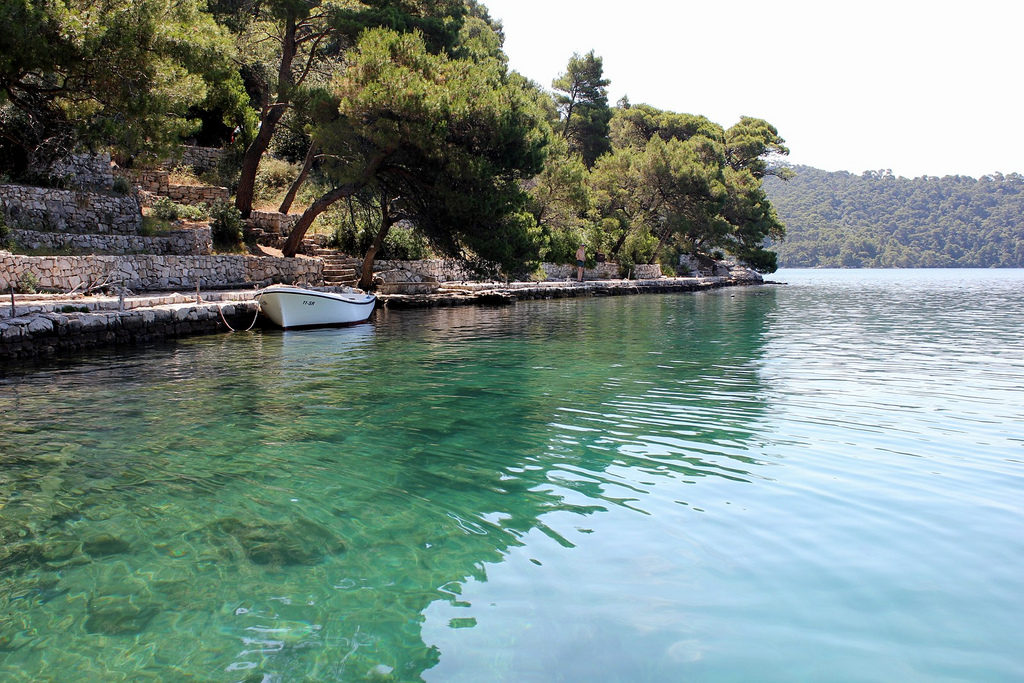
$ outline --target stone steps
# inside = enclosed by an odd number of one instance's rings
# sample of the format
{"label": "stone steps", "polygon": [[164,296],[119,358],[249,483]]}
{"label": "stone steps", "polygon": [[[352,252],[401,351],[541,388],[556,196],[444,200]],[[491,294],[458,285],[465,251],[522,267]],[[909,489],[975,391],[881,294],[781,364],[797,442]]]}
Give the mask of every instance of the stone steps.
{"label": "stone steps", "polygon": [[336,250],[324,248],[319,248],[313,253],[324,261],[323,276],[325,286],[348,286],[353,287],[357,285],[362,264],[362,259],[346,255]]}

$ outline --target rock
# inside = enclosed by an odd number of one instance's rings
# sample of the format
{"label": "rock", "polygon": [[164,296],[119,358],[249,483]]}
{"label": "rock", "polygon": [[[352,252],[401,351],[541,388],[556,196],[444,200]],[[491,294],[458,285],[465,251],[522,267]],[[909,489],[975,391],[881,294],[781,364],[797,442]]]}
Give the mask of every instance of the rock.
{"label": "rock", "polygon": [[106,533],[102,533],[91,537],[83,542],[83,551],[94,557],[100,557],[124,553],[130,551],[130,544],[124,540]]}
{"label": "rock", "polygon": [[302,520],[286,523],[273,523],[255,524],[228,517],[215,523],[214,528],[217,532],[230,535],[238,544],[248,559],[255,564],[284,566],[297,565],[314,565],[320,563],[325,555],[342,553],[345,549],[344,543],[325,528],[313,522]]}
{"label": "rock", "polygon": [[103,596],[90,599],[88,603],[88,616],[85,623],[86,632],[110,635],[127,635],[140,633],[160,610],[154,605],[148,603],[136,604],[131,597],[121,596]]}

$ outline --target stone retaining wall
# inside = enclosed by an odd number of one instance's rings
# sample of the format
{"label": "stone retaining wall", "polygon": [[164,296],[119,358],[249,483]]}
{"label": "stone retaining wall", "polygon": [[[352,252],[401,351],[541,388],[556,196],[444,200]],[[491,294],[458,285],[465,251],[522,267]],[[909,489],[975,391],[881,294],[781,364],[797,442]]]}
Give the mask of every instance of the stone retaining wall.
{"label": "stone retaining wall", "polygon": [[183,146],[180,164],[188,166],[199,172],[217,168],[223,156],[223,151],[218,148],[213,148],[193,146]]}
{"label": "stone retaining wall", "polygon": [[216,201],[225,201],[229,199],[230,195],[228,188],[215,186],[195,185],[182,185],[169,183],[169,171],[161,169],[146,169],[142,170],[128,170],[122,172],[131,183],[140,189],[144,205],[148,206],[152,204],[153,199],[150,195],[166,196],[178,203],[194,205],[202,203],[211,204]]}
{"label": "stone retaining wall", "polygon": [[259,257],[246,255],[177,256],[173,255],[81,256],[16,256],[0,251],[0,291],[7,292],[12,284],[16,285],[26,272],[34,274],[40,289],[63,291],[100,286],[105,284],[123,286],[135,291],[167,290],[184,288],[195,289],[198,280],[203,288],[258,285],[263,286],[275,283],[304,283],[314,285],[323,282],[323,261],[319,259]]}
{"label": "stone retaining wall", "polygon": [[164,236],[106,235],[79,235],[59,233],[51,233],[17,229],[11,231],[11,237],[22,247],[27,250],[35,250],[42,249],[54,251],[67,250],[108,255],[119,255],[145,253],[161,255],[209,255],[213,252],[212,233],[209,227],[173,231]]}
{"label": "stone retaining wall", "polygon": [[133,310],[80,313],[39,313],[12,319],[0,319],[0,361],[72,352],[91,347],[150,342],[164,339],[229,331],[224,320],[236,329],[244,329],[252,322],[257,304],[251,301],[222,304],[178,304]]}
{"label": "stone retaining wall", "polygon": [[635,264],[631,269],[631,277],[634,279],[656,279],[662,277],[661,265],[657,264]]}
{"label": "stone retaining wall", "polygon": [[[577,275],[577,267],[573,264],[565,264],[543,263],[541,265],[548,280],[563,280],[567,278],[575,279]],[[593,268],[585,268],[584,273],[584,279],[615,279],[619,278],[619,267],[617,263],[607,263],[599,263]]]}
{"label": "stone retaining wall", "polygon": [[109,234],[130,235],[139,234],[142,222],[141,206],[135,196],[123,196],[89,192],[52,189],[10,184],[0,184],[0,205],[5,219],[10,226],[25,229],[81,234]]}
{"label": "stone retaining wall", "polygon": [[134,185],[144,191],[159,195],[166,195],[168,190],[169,182],[169,175],[168,171],[159,169],[123,169],[118,172],[125,177]]}
{"label": "stone retaining wall", "polygon": [[[411,274],[410,281],[421,282],[425,281],[444,282],[470,281],[478,279],[477,275],[457,262],[436,259],[413,261],[387,260],[374,261],[374,271],[406,271]],[[577,271],[576,265],[545,263],[541,263],[547,280],[564,280],[568,278],[576,279]],[[590,280],[619,279],[619,265],[615,263],[598,263],[595,268],[584,269],[584,278]],[[654,279],[663,276],[659,264],[641,264],[632,267],[632,279]]]}
{"label": "stone retaining wall", "polygon": [[383,271],[402,270],[411,273],[412,281],[423,281],[444,282],[476,279],[476,275],[457,262],[438,259],[409,261],[399,260],[375,260],[374,265],[374,272]]}
{"label": "stone retaining wall", "polygon": [[283,214],[279,212],[263,211],[253,210],[250,214],[248,222],[251,227],[260,229],[270,233],[281,235],[288,234],[301,217],[299,215]]}
{"label": "stone retaining wall", "polygon": [[203,203],[210,205],[217,201],[228,201],[230,194],[228,188],[213,186],[185,185],[169,184],[164,194],[175,202],[192,205],[197,205]]}
{"label": "stone retaining wall", "polygon": [[75,154],[55,163],[51,171],[53,175],[60,177],[70,177],[72,186],[88,189],[113,190],[113,174],[111,168],[111,159],[109,153],[93,154]]}

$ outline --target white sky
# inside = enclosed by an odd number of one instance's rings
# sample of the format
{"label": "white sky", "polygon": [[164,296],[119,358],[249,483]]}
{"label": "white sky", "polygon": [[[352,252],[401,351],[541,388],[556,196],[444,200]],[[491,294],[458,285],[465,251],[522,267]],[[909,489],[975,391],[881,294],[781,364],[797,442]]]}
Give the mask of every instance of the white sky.
{"label": "white sky", "polygon": [[743,114],[763,118],[775,125],[791,150],[790,161],[829,170],[861,171],[888,168],[903,176],[962,174],[976,177],[993,172],[1024,172],[1024,0],[697,0],[689,2],[634,0],[482,0],[493,16],[503,21],[511,67],[546,87],[564,70],[572,53],[594,50],[603,60],[612,105],[625,93],[632,103],[703,115],[728,128]]}

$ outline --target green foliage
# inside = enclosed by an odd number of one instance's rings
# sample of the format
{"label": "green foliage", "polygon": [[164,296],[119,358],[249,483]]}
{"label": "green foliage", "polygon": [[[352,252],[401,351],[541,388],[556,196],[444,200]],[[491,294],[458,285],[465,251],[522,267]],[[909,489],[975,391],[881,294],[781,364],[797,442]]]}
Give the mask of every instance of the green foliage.
{"label": "green foliage", "polygon": [[[520,183],[541,169],[548,135],[534,97],[521,77],[508,73],[503,61],[485,56],[468,61],[430,53],[419,36],[377,29],[363,33],[343,78],[338,81],[339,118],[316,127],[313,138],[328,159],[322,169],[334,186],[310,211],[371,187],[384,196],[394,218],[409,221],[438,254],[513,268],[536,256],[532,218],[525,211],[527,198]],[[305,228],[301,219],[290,239],[291,243]]]}
{"label": "green foliage", "polygon": [[0,109],[0,134],[23,151],[11,162],[24,165],[15,172],[40,171],[81,143],[101,143],[129,154],[144,149],[164,150],[196,127],[187,114],[190,106],[201,103],[219,83],[231,82],[230,43],[208,14],[202,0],[109,0],[103,3],[71,2],[31,2],[20,1],[0,3]]}
{"label": "green foliage", "polygon": [[381,258],[397,260],[418,260],[428,258],[431,254],[428,244],[412,227],[399,225],[393,227],[389,232],[384,244],[384,248],[381,253]]}
{"label": "green foliage", "polygon": [[151,208],[151,212],[154,217],[163,221],[174,221],[180,219],[191,221],[198,221],[205,220],[210,217],[210,212],[208,207],[204,204],[196,206],[177,203],[167,197],[160,197],[153,204]]}
{"label": "green foliage", "polygon": [[659,240],[647,230],[643,229],[631,233],[627,236],[618,254],[617,260],[620,266],[620,274],[627,275],[634,265],[648,263],[654,256]]}
{"label": "green foliage", "polygon": [[268,201],[280,196],[291,184],[299,173],[299,165],[270,157],[266,157],[261,162],[255,181],[255,195],[258,200]]}
{"label": "green foliage", "polygon": [[[380,229],[380,219],[379,206],[372,205],[354,209],[352,213],[343,209],[332,210],[326,217],[332,228],[330,245],[348,254],[359,255],[366,254]],[[391,227],[376,258],[388,260],[417,260],[433,257],[427,242],[411,225],[399,224]]]}
{"label": "green foliage", "polygon": [[781,156],[789,155],[789,151],[775,127],[761,119],[743,116],[739,123],[726,130],[726,155],[730,166],[736,171],[748,169],[755,178],[760,179],[769,174],[782,174],[783,180],[790,174],[784,166],[772,166],[771,161]]}
{"label": "green foliage", "polygon": [[782,267],[1024,267],[1024,239],[1020,219],[1024,212],[1024,176],[1017,174],[991,174],[978,179],[962,176],[903,178],[884,170],[857,175],[845,172],[829,172],[805,166],[795,166],[795,176],[787,182],[768,177],[764,186],[781,219],[787,224],[786,240],[776,246]]}
{"label": "green foliage", "polygon": [[124,196],[131,194],[133,189],[129,180],[122,176],[115,176],[113,182],[113,191],[117,194]]}
{"label": "green foliage", "polygon": [[[212,0],[211,7],[214,13],[238,35],[241,60],[254,105],[260,114],[240,123],[242,129],[239,143],[244,149],[236,190],[236,204],[246,217],[251,210],[255,192],[255,180],[260,160],[280,133],[282,117],[294,106],[299,112],[295,125],[286,125],[290,137],[306,134],[301,127],[310,116],[308,92],[324,86],[344,65],[344,52],[365,32],[382,29],[403,33],[416,33],[430,53],[453,53],[467,8],[463,0],[367,0],[360,2],[329,0],[272,0],[254,3],[231,0]],[[287,152],[292,159],[298,158],[298,147],[286,143]]]}
{"label": "green foliage", "polygon": [[38,276],[32,271],[24,271],[15,283],[15,292],[22,294],[33,294],[37,293],[40,284]]}
{"label": "green foliage", "polygon": [[[580,156],[569,154],[567,142],[563,138],[557,137],[552,140],[544,168],[529,184],[529,198],[528,209],[543,233],[553,239],[564,234],[569,242],[575,241],[568,256],[573,255],[587,226],[587,214],[590,208],[590,194],[587,182],[588,172]],[[561,254],[564,250],[553,243],[549,247],[554,251],[541,257],[553,262],[563,262]]]}
{"label": "green foliage", "polygon": [[642,148],[656,135],[664,140],[675,139],[685,141],[697,136],[723,144],[726,140],[724,128],[703,116],[659,110],[649,105],[640,104],[616,109],[610,124],[610,133],[612,144],[616,149],[631,148]]}
{"label": "green foliage", "polygon": [[581,156],[589,169],[601,155],[610,150],[609,125],[612,115],[607,99],[607,87],[611,82],[603,77],[603,60],[591,51],[585,55],[574,54],[570,59],[566,71],[552,82],[555,93],[555,102],[561,115],[562,136],[569,142],[570,152]]}
{"label": "green foliage", "polygon": [[547,245],[541,256],[544,261],[552,263],[575,263],[575,254],[578,246],[586,241],[580,232],[567,229],[558,229],[546,233],[547,239]]}
{"label": "green foliage", "polygon": [[157,199],[151,207],[151,211],[152,215],[161,220],[172,221],[178,219],[179,215],[178,213],[179,205],[169,198],[162,196]]}
{"label": "green foliage", "polygon": [[729,133],[702,116],[660,111],[647,105],[631,105],[617,110],[611,124],[612,153],[597,159],[588,179],[592,204],[590,223],[606,234],[612,257],[626,263],[638,259],[661,262],[668,270],[681,254],[705,254],[715,249],[723,249],[755,268],[769,272],[774,269],[774,260],[765,250],[766,239],[783,237],[784,231],[760,185],[767,168],[765,158],[786,152],[772,126],[760,120],[746,118],[731,130],[735,139],[758,140],[743,147],[744,157],[728,145]]}
{"label": "green foliage", "polygon": [[243,233],[244,223],[238,210],[234,205],[226,201],[216,201],[210,209],[211,222],[210,224],[213,242],[216,248],[223,251],[232,251],[241,248],[243,240]]}

